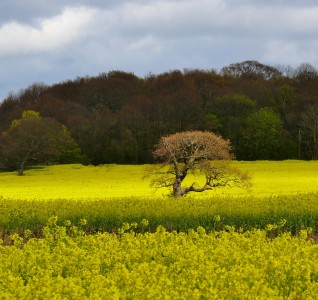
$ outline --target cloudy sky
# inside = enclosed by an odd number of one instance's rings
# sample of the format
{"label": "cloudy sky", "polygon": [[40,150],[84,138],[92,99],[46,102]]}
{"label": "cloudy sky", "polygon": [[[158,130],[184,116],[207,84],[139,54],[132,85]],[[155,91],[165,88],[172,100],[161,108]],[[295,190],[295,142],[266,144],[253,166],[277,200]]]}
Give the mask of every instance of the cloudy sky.
{"label": "cloudy sky", "polygon": [[112,70],[120,70],[132,72],[142,77],[150,73],[159,73],[175,69],[193,68],[208,69],[214,68],[218,69],[231,63],[247,60],[256,60],[269,65],[284,64],[296,67],[301,63],[307,62],[318,68],[318,1],[314,0],[53,0],[0,0],[0,101],[11,92],[16,92],[36,82],[50,84],[87,75],[91,76]]}

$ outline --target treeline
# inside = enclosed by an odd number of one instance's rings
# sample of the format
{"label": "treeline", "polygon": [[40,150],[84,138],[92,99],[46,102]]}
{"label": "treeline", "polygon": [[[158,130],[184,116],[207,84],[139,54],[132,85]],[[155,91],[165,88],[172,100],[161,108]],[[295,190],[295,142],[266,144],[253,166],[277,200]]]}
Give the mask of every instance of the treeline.
{"label": "treeline", "polygon": [[87,156],[92,164],[116,163],[139,164],[152,162],[151,151],[161,136],[185,130],[205,130],[212,131],[231,141],[233,152],[238,160],[267,159],[271,160],[290,159],[317,159],[318,152],[318,72],[312,65],[305,63],[296,68],[285,66],[268,66],[255,61],[246,61],[226,66],[219,71],[213,70],[198,70],[194,69],[181,71],[176,70],[157,75],[151,74],[143,78],[138,77],[131,73],[120,71],[113,71],[93,77],[79,78],[50,86],[42,84],[34,84],[16,94],[9,95],[0,105],[0,132],[6,131],[13,120],[20,119],[24,110],[35,110],[45,117],[53,118],[67,127],[83,153]]}

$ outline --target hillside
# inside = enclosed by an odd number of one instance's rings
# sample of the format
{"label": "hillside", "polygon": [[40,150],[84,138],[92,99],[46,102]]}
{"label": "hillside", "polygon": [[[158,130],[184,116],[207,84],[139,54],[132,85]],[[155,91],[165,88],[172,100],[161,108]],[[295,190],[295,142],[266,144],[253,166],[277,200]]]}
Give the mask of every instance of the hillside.
{"label": "hillside", "polygon": [[284,66],[276,67],[269,66],[253,61],[248,61],[227,66],[218,72],[214,70],[176,70],[156,75],[151,74],[143,78],[121,71],[113,71],[93,77],[79,78],[50,86],[35,84],[16,94],[8,96],[0,105],[0,132],[5,131],[14,119],[19,119],[24,110],[36,110],[44,117],[51,117],[66,125],[84,153],[93,164],[116,163],[139,164],[152,162],[151,150],[158,140],[160,136],[183,130],[207,130],[216,132],[231,141],[235,155],[240,160],[271,159],[317,159],[318,147],[314,134],[316,134],[315,123],[318,118],[318,110],[315,106],[318,100],[318,71],[309,64],[303,64],[294,70]]}

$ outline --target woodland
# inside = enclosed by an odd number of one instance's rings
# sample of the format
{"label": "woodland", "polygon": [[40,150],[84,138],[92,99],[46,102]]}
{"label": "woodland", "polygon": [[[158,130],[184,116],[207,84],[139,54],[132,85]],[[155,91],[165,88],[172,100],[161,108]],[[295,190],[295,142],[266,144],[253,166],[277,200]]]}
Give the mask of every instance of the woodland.
{"label": "woodland", "polygon": [[24,111],[30,110],[38,112],[43,118],[50,118],[64,125],[69,131],[90,164],[144,164],[153,162],[152,152],[160,137],[183,131],[210,131],[230,141],[233,152],[237,160],[279,160],[292,159],[315,160],[318,156],[318,70],[306,62],[295,68],[285,65],[273,66],[265,65],[256,61],[245,61],[228,65],[219,70],[203,70],[197,69],[173,70],[160,74],[149,74],[142,78],[132,73],[116,70],[94,76],[78,78],[51,85],[36,83],[16,93],[9,94],[0,104],[0,133],[7,131],[14,120],[20,119]]}

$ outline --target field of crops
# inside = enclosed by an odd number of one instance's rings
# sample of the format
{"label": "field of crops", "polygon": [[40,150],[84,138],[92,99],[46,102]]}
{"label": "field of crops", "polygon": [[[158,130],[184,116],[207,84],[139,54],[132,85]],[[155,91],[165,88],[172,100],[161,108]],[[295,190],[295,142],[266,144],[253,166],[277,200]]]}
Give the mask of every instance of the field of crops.
{"label": "field of crops", "polygon": [[177,200],[167,197],[168,190],[153,191],[149,186],[149,179],[143,178],[145,166],[122,166],[112,165],[95,167],[78,165],[39,167],[26,171],[26,176],[20,178],[14,173],[0,173],[0,232],[1,236],[0,257],[0,299],[315,299],[318,292],[318,247],[316,243],[318,230],[318,162],[286,161],[282,162],[234,162],[238,167],[249,172],[253,179],[252,190],[226,189],[188,196]]}
{"label": "field of crops", "polygon": [[67,222],[64,226],[56,226],[56,218],[51,218],[44,230],[45,237],[39,240],[31,238],[23,245],[23,239],[16,235],[11,236],[15,246],[0,246],[0,291],[1,299],[315,299],[318,292],[318,247],[310,238],[311,233],[305,230],[301,231],[297,238],[285,233],[272,240],[268,237],[266,231],[256,230],[240,233],[229,227],[222,231],[207,234],[203,227],[183,233],[168,232],[160,225],[154,233],[147,232],[147,223],[144,219],[140,224],[125,224],[117,234],[106,233],[88,236]]}
{"label": "field of crops", "polygon": [[[16,172],[6,173],[0,173],[0,194],[3,198],[18,199],[91,199],[119,198],[128,197],[148,197],[155,198],[168,195],[168,190],[161,189],[156,191],[149,187],[149,178],[144,178],[145,172],[145,166],[111,165],[106,165],[95,167],[91,166],[73,165],[67,165],[65,166],[56,166],[40,167],[34,168],[25,172],[26,176],[20,177],[16,176]],[[318,191],[318,162],[314,161],[289,161],[277,162],[260,161],[256,162],[233,162],[237,167],[250,173],[252,177],[253,185],[251,191],[246,191],[238,189],[219,189],[208,194],[204,193],[190,196],[206,198],[215,195],[251,195],[258,197],[263,196],[314,192]]]}

